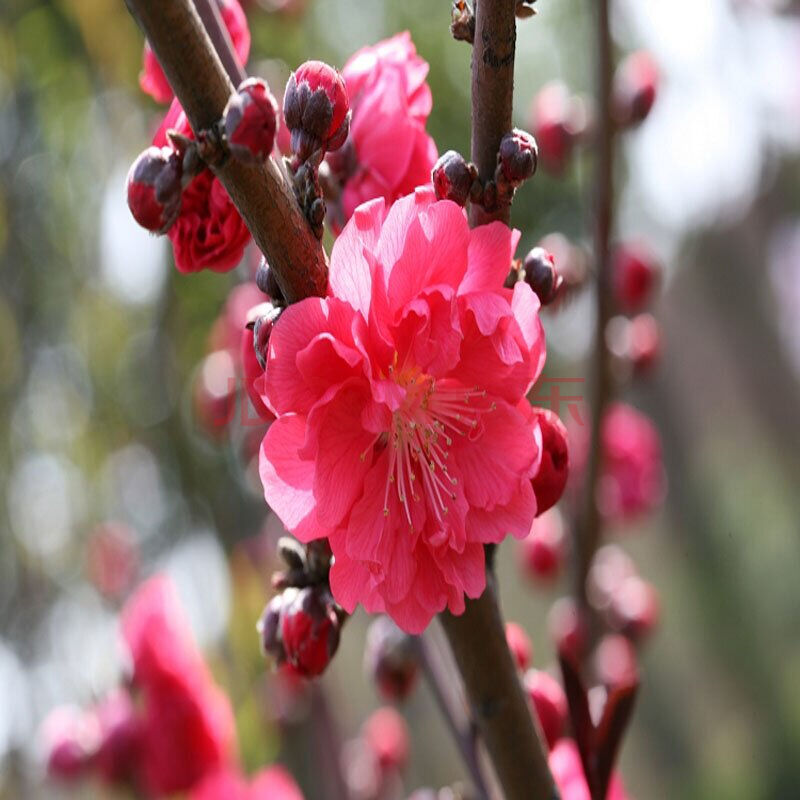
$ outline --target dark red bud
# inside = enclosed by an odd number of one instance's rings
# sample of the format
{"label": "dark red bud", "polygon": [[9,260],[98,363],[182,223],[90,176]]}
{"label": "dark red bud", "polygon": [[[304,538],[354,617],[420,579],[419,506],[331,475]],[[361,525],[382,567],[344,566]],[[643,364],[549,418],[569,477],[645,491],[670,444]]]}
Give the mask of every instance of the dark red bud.
{"label": "dark red bud", "polygon": [[637,313],[647,306],[651,300],[660,278],[660,266],[655,256],[643,242],[619,244],[614,250],[612,260],[613,287],[617,304],[626,313]]}
{"label": "dark red bud", "polygon": [[140,757],[143,732],[140,719],[136,714],[133,702],[129,694],[124,690],[119,690],[108,696],[96,709],[97,718],[100,724],[101,740],[96,762],[97,769],[103,779],[110,784],[118,784],[131,777]]}
{"label": "dark red bud", "polygon": [[338,649],[341,625],[333,599],[326,588],[319,586],[302,588],[289,604],[284,603],[281,613],[280,631],[287,662],[296,673],[305,677],[315,677],[323,673]]}
{"label": "dark red bud", "polygon": [[535,138],[529,133],[520,129],[514,129],[505,135],[501,141],[498,159],[504,178],[514,185],[519,184],[531,177],[536,171],[538,160],[538,149]]}
{"label": "dark red bud", "polygon": [[475,168],[470,166],[459,152],[451,150],[443,154],[436,163],[432,171],[432,180],[437,200],[448,199],[463,207],[469,198],[471,189],[476,176]]}
{"label": "dark red bud", "polygon": [[349,129],[349,101],[344,80],[336,69],[320,61],[308,61],[303,64],[289,77],[284,96],[284,117],[291,134],[291,148],[300,160],[305,161],[316,149],[335,150],[344,145]]}
{"label": "dark red bud", "polygon": [[569,468],[569,454],[566,428],[558,416],[551,410],[534,406],[533,411],[541,432],[542,440],[542,458],[540,468],[531,482],[537,499],[537,515],[541,514],[558,502],[566,485]]}
{"label": "dark red bud", "polygon": [[558,653],[564,655],[574,663],[579,663],[587,645],[588,639],[588,625],[584,615],[573,599],[564,597],[554,603],[548,615],[548,627]]}
{"label": "dark red bud", "polygon": [[171,148],[151,146],[141,153],[131,166],[127,178],[127,198],[129,207],[134,218],[142,227],[154,233],[163,234],[170,228],[179,215],[181,203],[181,158]]}
{"label": "dark red bud", "polygon": [[263,256],[255,277],[255,281],[260,291],[267,295],[273,303],[280,303],[284,302],[283,294],[277,281],[274,272],[269,266],[265,258]]}
{"label": "dark red bud", "polygon": [[613,90],[613,111],[616,122],[622,127],[637,125],[647,118],[656,100],[659,80],[659,70],[651,55],[645,51],[640,51],[631,54],[620,64],[614,77]]}
{"label": "dark red bud", "polygon": [[563,733],[568,713],[567,699],[561,684],[547,672],[531,669],[524,674],[524,686],[538,719],[549,748],[553,746]]}
{"label": "dark red bud", "polygon": [[548,305],[556,298],[563,282],[563,278],[559,274],[556,269],[554,256],[542,247],[534,247],[526,256],[523,263],[525,271],[525,280],[538,297],[542,305]]}
{"label": "dark red bud", "polygon": [[563,170],[571,157],[575,145],[586,123],[584,111],[576,98],[572,97],[564,83],[554,82],[543,87],[533,100],[530,116],[530,126],[538,145],[541,162],[544,168],[557,174]]}
{"label": "dark red bud", "polygon": [[223,114],[226,141],[233,156],[245,162],[256,163],[266,160],[272,151],[278,124],[278,105],[266,82],[258,78],[249,78],[238,86],[237,92],[230,97]]}
{"label": "dark red bud", "polygon": [[91,767],[100,744],[100,729],[96,716],[71,706],[55,708],[47,717],[42,726],[42,737],[46,753],[48,774],[53,778],[64,781],[73,781],[85,774]]}
{"label": "dark red bud", "polygon": [[385,700],[396,701],[405,699],[415,686],[419,672],[419,663],[413,638],[398,628],[389,617],[382,616],[377,618],[371,623],[367,636],[364,664],[366,673],[374,682],[380,694]]}

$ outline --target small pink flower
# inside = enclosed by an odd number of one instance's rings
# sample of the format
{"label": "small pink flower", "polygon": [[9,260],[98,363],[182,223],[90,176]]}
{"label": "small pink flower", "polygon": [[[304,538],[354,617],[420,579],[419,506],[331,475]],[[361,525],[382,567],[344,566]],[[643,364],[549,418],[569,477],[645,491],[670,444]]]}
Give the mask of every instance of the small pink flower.
{"label": "small pink flower", "polygon": [[328,161],[334,173],[343,183],[342,204],[343,221],[348,220],[359,204],[382,196],[389,204],[431,180],[431,171],[438,157],[436,145],[424,128],[432,107],[431,91],[426,81],[429,66],[417,53],[409,33],[405,32],[373,46],[362,48],[349,59],[342,70],[353,114],[348,141],[338,152],[329,156]]}
{"label": "small pink flower", "polygon": [[141,780],[149,793],[158,796],[187,790],[205,775],[231,763],[236,741],[233,715],[229,700],[215,683],[193,639],[172,584],[164,576],[157,576],[144,583],[126,605],[122,613],[122,632],[133,661],[133,684],[140,693],[141,735],[142,739]]}
{"label": "small pink flower", "polygon": [[608,410],[603,419],[601,432],[602,466],[598,490],[598,504],[602,514],[609,519],[629,519],[651,511],[659,505],[663,498],[665,490],[665,481],[661,453],[661,444],[658,431],[647,417],[632,407],[623,403],[617,403]]}
{"label": "small pink flower", "polygon": [[537,297],[523,281],[512,290],[502,288],[520,234],[497,222],[470,231],[463,210],[451,201],[434,202],[432,190],[420,190],[395,203],[387,215],[382,198],[360,206],[334,245],[330,267],[330,297],[306,299],[286,309],[272,332],[263,386],[265,401],[278,417],[263,440],[260,469],[267,501],[290,531],[304,542],[328,536],[334,557],[330,581],[335,600],[351,613],[359,602],[370,612],[387,612],[405,631],[418,633],[446,606],[456,615],[464,612],[464,597],[478,597],[485,588],[484,544],[527,535],[537,510],[531,479],[539,467],[541,432],[527,417],[525,396],[542,369],[546,353]]}
{"label": "small pink flower", "polygon": [[[577,746],[573,740],[564,738],[558,741],[550,752],[548,763],[561,795],[562,800],[591,800],[591,796],[586,780]],[[616,771],[612,776],[606,796],[607,800],[628,800],[629,796],[625,790],[619,775]]]}
{"label": "small pink flower", "polygon": [[[223,23],[227,28],[239,60],[244,66],[249,56],[251,40],[246,17],[243,10],[237,0],[218,0]],[[165,104],[170,102],[173,98],[173,92],[155,55],[147,42],[145,42],[143,57],[143,69],[139,78],[140,88],[157,102]]]}
{"label": "small pink flower", "polygon": [[261,771],[250,781],[235,769],[222,770],[208,775],[191,790],[188,800],[303,800],[303,796],[293,779],[285,769],[279,766],[272,766]]}

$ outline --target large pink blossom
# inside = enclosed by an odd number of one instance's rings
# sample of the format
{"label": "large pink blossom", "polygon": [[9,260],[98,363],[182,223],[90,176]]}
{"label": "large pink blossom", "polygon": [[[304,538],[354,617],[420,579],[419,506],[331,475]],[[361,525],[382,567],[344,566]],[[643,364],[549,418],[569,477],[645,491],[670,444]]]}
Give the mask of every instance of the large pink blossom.
{"label": "large pink blossom", "polygon": [[[591,796],[584,773],[577,745],[572,739],[561,739],[555,745],[549,755],[548,763],[560,793],[561,800],[591,800]],[[629,800],[629,796],[625,790],[618,772],[614,772],[611,777],[607,793],[606,800]]]}
{"label": "large pink blossom", "polygon": [[431,191],[422,189],[396,202],[388,212],[382,198],[359,207],[336,242],[331,256],[329,298],[309,298],[286,309],[272,333],[263,388],[265,400],[278,416],[263,441],[260,470],[267,500],[290,531],[303,541],[329,536],[334,558],[330,581],[335,599],[350,612],[359,602],[370,612],[387,611],[407,632],[420,632],[445,606],[458,615],[464,611],[464,597],[478,597],[485,587],[484,544],[498,542],[510,534],[520,538],[528,534],[537,506],[530,479],[539,467],[541,434],[523,413],[526,394],[541,371],[545,356],[544,337],[538,314],[539,301],[527,285],[519,282],[512,291],[502,288],[519,235],[499,222],[469,230],[463,210],[450,201],[435,202]]}
{"label": "large pink blossom", "polygon": [[342,183],[341,212],[344,220],[348,220],[357,206],[371,199],[382,197],[389,203],[430,182],[430,172],[438,157],[436,145],[425,129],[432,106],[431,90],[426,81],[429,66],[417,53],[409,33],[405,32],[374,45],[362,48],[347,61],[342,71],[347,87],[352,113],[351,131],[346,146],[327,157],[332,170]]}
{"label": "large pink blossom", "polygon": [[[250,50],[251,39],[246,17],[242,8],[237,0],[218,0],[222,20],[229,32],[234,49],[241,63],[246,64]],[[140,88],[157,102],[166,104],[172,100],[174,95],[158,60],[147,42],[145,42],[143,57],[143,69],[139,77]]]}
{"label": "large pink blossom", "polygon": [[142,748],[139,769],[140,779],[150,796],[160,796],[187,790],[207,774],[232,763],[236,741],[233,714],[229,700],[215,683],[195,643],[173,586],[166,578],[158,576],[142,585],[127,603],[122,615],[122,632],[133,662],[133,683],[139,694]]}

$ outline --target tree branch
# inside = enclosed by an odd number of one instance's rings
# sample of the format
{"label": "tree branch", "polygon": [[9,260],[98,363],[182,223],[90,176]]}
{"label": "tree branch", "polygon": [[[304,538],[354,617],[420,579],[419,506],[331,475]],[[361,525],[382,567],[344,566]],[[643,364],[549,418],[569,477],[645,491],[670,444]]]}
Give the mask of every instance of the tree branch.
{"label": "tree branch", "polygon": [[222,19],[219,4],[214,0],[194,0],[195,7],[224,68],[234,85],[238,86],[247,77],[246,72],[237,55],[229,32]]}
{"label": "tree branch", "polygon": [[582,607],[587,610],[586,582],[592,560],[599,544],[601,532],[601,522],[596,500],[596,492],[601,460],[601,430],[603,417],[612,393],[613,384],[609,354],[605,339],[605,333],[609,320],[614,313],[610,269],[610,239],[613,221],[614,128],[611,111],[611,104],[613,59],[609,19],[609,0],[596,0],[592,4],[596,6],[597,62],[597,121],[598,126],[595,175],[596,207],[594,242],[596,265],[596,323],[594,341],[592,388],[590,415],[590,447],[584,482],[584,492],[575,531],[576,538],[575,595]]}
{"label": "tree branch", "polygon": [[[516,34],[515,0],[475,0],[475,32],[472,59],[472,116],[471,159],[477,165],[480,180],[487,181],[494,177],[501,138],[512,129],[513,86]],[[508,223],[510,216],[510,207],[506,205],[489,214],[480,205],[472,204],[470,211],[470,221],[473,227],[496,220]]]}
{"label": "tree branch", "polygon": [[[272,159],[257,167],[245,165],[233,158],[220,165],[212,168],[228,192],[269,263],[288,302],[293,302],[308,296],[323,296],[327,283],[327,263],[325,254],[295,199],[292,191]],[[186,114],[195,133],[210,128],[220,119],[228,99],[234,88],[191,0],[126,0],[127,6],[145,34]]]}
{"label": "tree branch", "polygon": [[541,734],[537,729],[531,709],[524,694],[506,639],[497,599],[493,575],[490,571],[487,575],[487,588],[478,600],[467,599],[464,615],[455,616],[446,611],[439,616],[464,682],[474,718],[492,761],[506,800],[552,800],[558,796],[547,762]]}

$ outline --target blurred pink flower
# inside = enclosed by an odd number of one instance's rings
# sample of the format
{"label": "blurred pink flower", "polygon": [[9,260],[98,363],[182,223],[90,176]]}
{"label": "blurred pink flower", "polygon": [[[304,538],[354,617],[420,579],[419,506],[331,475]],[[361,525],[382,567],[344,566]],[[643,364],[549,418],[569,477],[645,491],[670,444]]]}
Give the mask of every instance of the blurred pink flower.
{"label": "blurred pink flower", "polygon": [[206,774],[232,762],[236,743],[233,713],[229,700],[215,683],[194,641],[174,588],[165,576],[157,576],[144,583],[130,599],[122,611],[122,633],[132,657],[134,686],[139,690],[142,721],[141,780],[149,793],[156,796],[188,790]]}
{"label": "blurred pink flower", "polygon": [[[558,741],[550,752],[549,759],[549,766],[561,795],[561,800],[592,800],[586,780],[577,746],[573,740],[564,738]],[[612,776],[609,784],[606,800],[628,800],[629,796],[624,788],[619,774],[615,772]]]}
{"label": "blurred pink flower", "polygon": [[234,769],[209,774],[191,790],[188,800],[303,800],[303,795],[289,773],[281,766],[272,766],[261,771],[250,780]]}
{"label": "blurred pink flower", "polygon": [[611,519],[629,519],[653,510],[662,501],[665,490],[665,480],[661,452],[661,443],[657,429],[647,417],[627,404],[617,403],[607,410],[603,419],[601,435],[602,465],[597,501],[602,515]]}
{"label": "blurred pink flower", "polygon": [[432,107],[431,91],[426,81],[429,66],[417,53],[409,33],[405,32],[374,45],[362,48],[349,59],[342,70],[353,113],[349,138],[344,147],[327,157],[334,174],[343,182],[342,205],[343,221],[348,220],[359,204],[382,196],[388,204],[412,191],[418,186],[430,183],[432,169],[438,157],[437,146],[424,129]]}
{"label": "blurred pink flower", "polygon": [[462,209],[450,201],[434,202],[432,190],[420,190],[395,203],[387,214],[383,198],[360,206],[336,242],[331,257],[329,298],[309,298],[287,308],[271,333],[263,396],[278,418],[263,439],[260,471],[267,501],[290,531],[303,541],[329,536],[334,558],[330,581],[335,599],[350,612],[359,602],[370,612],[388,612],[405,631],[419,633],[446,606],[456,615],[464,611],[464,596],[479,597],[485,586],[483,544],[528,535],[537,504],[530,480],[540,465],[540,432],[523,414],[526,394],[542,369],[546,351],[537,298],[524,282],[510,290],[502,288],[519,235],[499,222],[470,230]]}
{"label": "blurred pink flower", "polygon": [[[229,33],[237,55],[242,65],[246,64],[249,55],[251,39],[246,17],[242,8],[236,0],[217,0],[219,5],[222,19]],[[173,92],[155,55],[150,47],[149,43],[145,42],[143,56],[143,68],[139,78],[140,88],[157,102],[165,104],[170,102],[173,98]]]}

